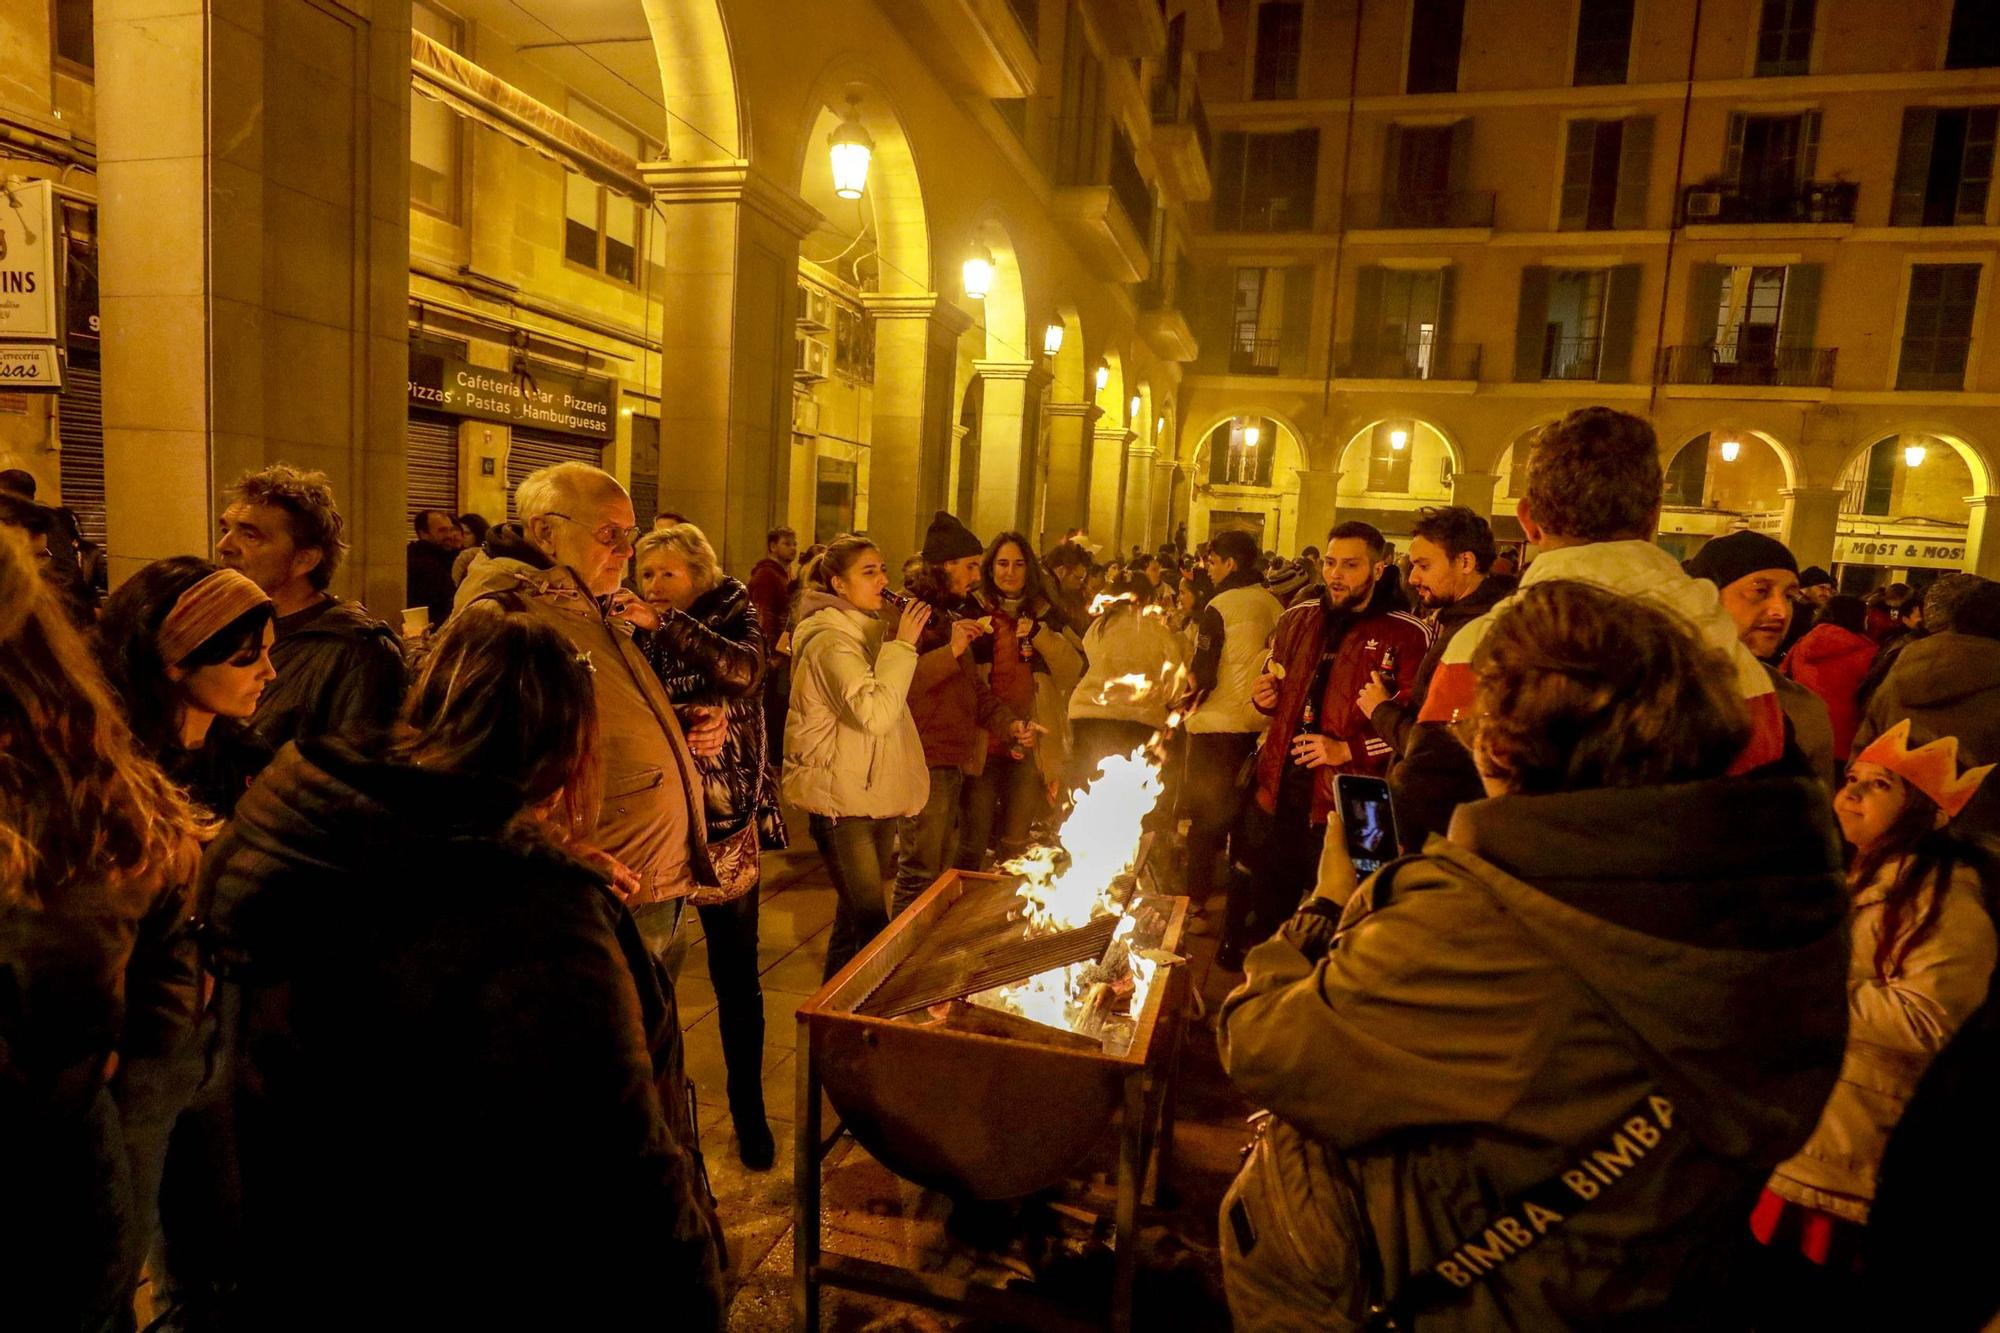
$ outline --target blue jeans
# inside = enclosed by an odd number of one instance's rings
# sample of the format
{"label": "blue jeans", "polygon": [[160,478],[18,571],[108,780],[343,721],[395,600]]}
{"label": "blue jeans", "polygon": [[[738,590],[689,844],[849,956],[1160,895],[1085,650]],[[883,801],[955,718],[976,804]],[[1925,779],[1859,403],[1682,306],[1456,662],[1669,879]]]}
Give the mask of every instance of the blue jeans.
{"label": "blue jeans", "polygon": [[965,870],[982,871],[993,861],[1004,862],[1019,856],[1028,848],[1033,821],[1047,809],[1046,790],[1036,758],[1032,753],[1018,760],[1008,756],[989,756],[983,774],[964,780],[965,809],[958,865]]}
{"label": "blue jeans", "polygon": [[812,814],[809,821],[810,831],[836,888],[838,898],[822,980],[832,977],[888,924],[883,887],[892,871],[898,820],[892,818],[840,817]]}
{"label": "blue jeans", "polygon": [[899,916],[955,862],[959,848],[964,772],[955,766],[930,767],[930,795],[922,812],[902,819],[898,830],[899,858],[890,916]]}

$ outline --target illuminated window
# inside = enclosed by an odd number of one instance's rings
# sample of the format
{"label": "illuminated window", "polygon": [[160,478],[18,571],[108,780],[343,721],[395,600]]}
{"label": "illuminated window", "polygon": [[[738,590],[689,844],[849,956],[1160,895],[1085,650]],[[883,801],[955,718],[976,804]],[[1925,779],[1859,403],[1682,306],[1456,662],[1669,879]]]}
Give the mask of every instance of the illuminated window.
{"label": "illuminated window", "polygon": [[[566,259],[625,283],[637,282],[637,256],[643,228],[641,204],[571,171],[565,175],[565,214],[564,251]],[[572,99],[568,114],[578,125],[639,160],[647,155],[641,136],[587,104]]]}
{"label": "illuminated window", "polygon": [[[412,95],[410,131],[411,201],[416,207],[454,222],[458,218],[464,123],[457,113],[428,96]],[[412,8],[412,28],[452,51],[462,51],[463,27],[458,20],[420,0]]]}

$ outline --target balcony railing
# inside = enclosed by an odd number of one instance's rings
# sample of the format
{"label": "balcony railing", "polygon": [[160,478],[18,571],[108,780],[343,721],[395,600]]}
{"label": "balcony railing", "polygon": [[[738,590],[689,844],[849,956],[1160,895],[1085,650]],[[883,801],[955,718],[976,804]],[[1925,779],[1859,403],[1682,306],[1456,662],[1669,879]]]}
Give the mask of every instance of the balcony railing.
{"label": "balcony railing", "polygon": [[1807,182],[1787,188],[1744,188],[1732,183],[1710,183],[1683,188],[1681,199],[1681,224],[1854,223],[1859,184],[1854,182],[1828,182]]}
{"label": "balcony railing", "polygon": [[1661,349],[1657,372],[1658,383],[1673,385],[1732,385],[1766,387],[1831,387],[1838,349],[1800,346],[1754,349],[1726,343],[1672,346]]}
{"label": "balcony railing", "polygon": [[1595,381],[1599,376],[1601,337],[1549,337],[1545,343],[1541,379],[1546,380],[1573,381]]}
{"label": "balcony railing", "polygon": [[1365,230],[1446,229],[1492,228],[1494,222],[1495,194],[1490,191],[1390,192],[1350,196],[1347,206],[1348,228]]}
{"label": "balcony railing", "polygon": [[1421,380],[1479,380],[1481,346],[1421,341],[1405,342],[1404,341],[1346,343],[1335,348],[1336,375],[1345,378]]}
{"label": "balcony railing", "polygon": [[1302,191],[1289,194],[1270,195],[1259,199],[1246,198],[1240,194],[1224,196],[1226,182],[1218,182],[1213,228],[1220,232],[1275,233],[1303,232],[1311,230],[1313,222],[1312,199]]}
{"label": "balcony railing", "polygon": [[1256,336],[1254,328],[1246,331],[1239,331],[1230,348],[1230,373],[1242,375],[1277,375],[1280,370],[1280,338]]}
{"label": "balcony railing", "polygon": [[1108,183],[1141,238],[1149,236],[1152,230],[1153,200],[1152,191],[1138,167],[1134,151],[1122,130],[1114,129],[1109,162]]}
{"label": "balcony railing", "polygon": [[1896,387],[1900,390],[1934,390],[1955,391],[1963,388],[1970,343],[1969,337],[1939,336],[1905,336],[1899,360]]}

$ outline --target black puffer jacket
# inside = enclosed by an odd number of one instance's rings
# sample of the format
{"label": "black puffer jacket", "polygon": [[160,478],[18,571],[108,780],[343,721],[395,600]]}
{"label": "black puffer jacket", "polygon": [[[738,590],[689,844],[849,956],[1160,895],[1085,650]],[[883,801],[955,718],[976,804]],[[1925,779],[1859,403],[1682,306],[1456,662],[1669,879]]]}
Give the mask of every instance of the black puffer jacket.
{"label": "black puffer jacket", "polygon": [[287,748],[239,803],[235,820],[205,859],[199,901],[206,914],[205,956],[218,977],[223,1071],[234,1100],[244,1219],[245,1328],[425,1327],[720,1327],[722,1310],[717,1257],[694,1172],[674,992],[601,875],[514,823],[522,798],[507,782],[382,762],[340,737]]}
{"label": "black puffer jacket", "polygon": [[396,632],[357,603],[330,597],[326,602],[280,619],[270,657],[277,677],[268,684],[248,729],[273,752],[289,741],[322,735],[357,725],[380,727],[392,722],[402,702],[406,681],[404,658]]}
{"label": "black puffer jacket", "polygon": [[703,782],[710,844],[740,832],[768,806],[775,813],[776,781],[769,775],[762,688],[767,662],[759,613],[743,583],[726,576],[685,611],[667,610],[660,630],[637,634],[636,641],[677,707],[719,703],[727,709],[729,729],[721,755],[696,760]]}

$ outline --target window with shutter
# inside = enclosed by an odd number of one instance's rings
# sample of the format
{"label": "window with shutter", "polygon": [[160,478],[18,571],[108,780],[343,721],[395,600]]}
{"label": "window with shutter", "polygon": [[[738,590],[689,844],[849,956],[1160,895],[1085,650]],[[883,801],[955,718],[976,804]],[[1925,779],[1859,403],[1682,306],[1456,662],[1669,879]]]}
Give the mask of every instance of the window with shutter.
{"label": "window with shutter", "polygon": [[1912,226],[1983,225],[1993,176],[1996,123],[2000,107],[1927,108],[1911,107],[1904,114],[1891,212],[1891,225]]}
{"label": "window with shutter", "polygon": [[1637,330],[1637,307],[1644,265],[1627,264],[1613,267],[1607,273],[1604,310],[1598,366],[1598,380],[1617,384],[1629,382],[1632,376],[1631,361]]}
{"label": "window with shutter", "polygon": [[2000,66],[2000,5],[1991,0],[1954,0],[1945,64],[1948,69],[1979,68]]}
{"label": "window with shutter", "polygon": [[1626,121],[1577,120],[1569,123],[1566,150],[1560,227],[1565,230],[1605,230],[1617,225]]}
{"label": "window with shutter", "polygon": [[1280,100],[1296,98],[1298,94],[1303,7],[1302,3],[1267,0],[1256,9],[1256,36],[1251,95],[1256,100]]}
{"label": "window with shutter", "polygon": [[1804,75],[1810,72],[1810,59],[1817,0],[1762,0],[1761,4],[1754,73],[1758,76]]}
{"label": "window with shutter", "polygon": [[58,439],[61,447],[59,461],[62,504],[75,514],[84,537],[103,546],[107,545],[106,495],[101,407],[101,371],[96,355],[74,351],[66,367],[65,383],[56,402]]}
{"label": "window with shutter", "polygon": [[1517,317],[1514,380],[1524,382],[1541,380],[1547,334],[1550,280],[1550,269],[1539,266],[1527,266],[1522,269]]}
{"label": "window with shutter", "polygon": [[1635,0],[1580,0],[1578,17],[1573,82],[1577,86],[1620,84],[1626,82]]}
{"label": "window with shutter", "polygon": [[1457,91],[1463,28],[1464,0],[1412,0],[1406,92],[1413,94]]}
{"label": "window with shutter", "polygon": [[1279,318],[1279,361],[1283,373],[1302,375],[1306,373],[1307,344],[1312,306],[1312,289],[1315,271],[1311,265],[1296,265],[1283,270],[1283,305]]}
{"label": "window with shutter", "polygon": [[1977,263],[1917,264],[1911,268],[1903,341],[1899,360],[1897,389],[1962,390],[1973,327],[1981,265]]}
{"label": "window with shutter", "polygon": [[442,510],[456,515],[459,511],[459,418],[445,414],[411,411],[406,425],[406,517],[412,518],[423,510]]}

